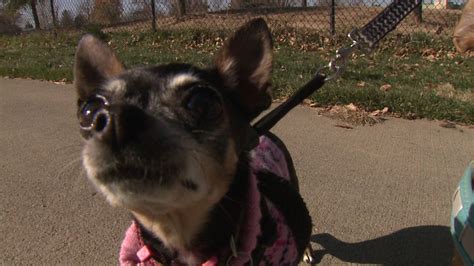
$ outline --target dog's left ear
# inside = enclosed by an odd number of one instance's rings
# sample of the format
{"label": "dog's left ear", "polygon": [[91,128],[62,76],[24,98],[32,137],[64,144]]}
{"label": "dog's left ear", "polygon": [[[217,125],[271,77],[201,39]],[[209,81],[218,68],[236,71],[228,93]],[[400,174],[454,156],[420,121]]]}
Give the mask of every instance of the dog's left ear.
{"label": "dog's left ear", "polygon": [[90,96],[93,92],[96,89],[106,80],[116,76],[123,72],[125,68],[110,47],[109,47],[104,43],[91,35],[85,35],[80,41],[76,52],[74,68],[74,83],[80,100],[83,100]]}
{"label": "dog's left ear", "polygon": [[226,87],[237,102],[244,110],[249,121],[258,116],[261,112],[269,107],[271,103],[271,96],[270,79],[272,68],[272,48],[273,48],[270,30],[264,20],[260,18],[251,21],[243,26],[225,43],[223,48],[219,52],[216,58],[216,63],[217,69]]}

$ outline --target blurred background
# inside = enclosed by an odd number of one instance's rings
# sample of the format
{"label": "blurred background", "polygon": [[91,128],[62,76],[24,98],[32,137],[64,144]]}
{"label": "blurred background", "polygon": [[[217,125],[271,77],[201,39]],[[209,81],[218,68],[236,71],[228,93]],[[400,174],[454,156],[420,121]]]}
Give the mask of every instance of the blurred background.
{"label": "blurred background", "polygon": [[[0,33],[10,33],[37,30],[49,30],[57,28],[82,28],[88,25],[98,25],[104,30],[126,31],[135,30],[143,31],[165,29],[208,29],[231,30],[252,17],[264,16],[273,28],[283,28],[317,30],[321,33],[331,35],[348,32],[351,28],[364,25],[392,1],[386,0],[226,0],[222,1],[214,0],[56,0],[1,0],[0,5]],[[411,33],[415,31],[449,35],[451,34],[461,13],[461,9],[467,0],[424,0],[422,7],[414,12],[397,30],[403,33]]]}

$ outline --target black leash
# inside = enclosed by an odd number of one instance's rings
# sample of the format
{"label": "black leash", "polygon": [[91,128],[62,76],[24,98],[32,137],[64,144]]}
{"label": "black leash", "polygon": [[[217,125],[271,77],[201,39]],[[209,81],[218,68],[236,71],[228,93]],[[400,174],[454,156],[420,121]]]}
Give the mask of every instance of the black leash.
{"label": "black leash", "polygon": [[288,99],[276,108],[256,122],[253,127],[257,131],[258,135],[262,135],[267,132],[279,121],[290,111],[313,93],[324,85],[326,76],[318,73],[314,78],[307,83]]}
{"label": "black leash", "polygon": [[390,32],[395,29],[398,24],[409,14],[416,8],[421,4],[421,0],[395,0],[373,19],[363,27],[360,31],[355,33],[354,37],[358,43],[362,43],[373,50],[374,46]]}
{"label": "black leash", "polygon": [[[349,59],[356,49],[370,51],[374,49],[375,45],[397,26],[405,17],[421,4],[421,0],[395,0],[372,20],[359,30],[357,28],[347,35],[353,43],[348,47],[336,50],[336,56],[332,59],[328,65],[323,67],[318,70],[314,78],[307,83],[288,99],[259,120],[252,126],[256,133],[260,136],[267,132],[289,112],[306,98],[322,87],[325,83],[342,75],[346,68]],[[330,75],[322,73],[327,69]]]}

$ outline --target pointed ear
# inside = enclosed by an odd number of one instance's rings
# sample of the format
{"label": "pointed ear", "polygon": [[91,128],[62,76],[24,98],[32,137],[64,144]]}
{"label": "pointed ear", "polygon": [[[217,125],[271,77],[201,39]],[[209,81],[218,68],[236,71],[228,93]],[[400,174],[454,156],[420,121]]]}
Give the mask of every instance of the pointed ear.
{"label": "pointed ear", "polygon": [[270,106],[271,102],[271,96],[270,79],[272,68],[272,43],[271,34],[266,23],[263,19],[259,18],[251,21],[243,26],[226,42],[217,55],[216,62],[217,69],[225,84],[237,102],[247,115],[249,120],[253,119]]}
{"label": "pointed ear", "polygon": [[83,100],[86,98],[106,80],[118,75],[124,71],[124,67],[110,48],[101,41],[91,35],[85,35],[80,41],[76,53],[74,71],[74,82],[79,98]]}

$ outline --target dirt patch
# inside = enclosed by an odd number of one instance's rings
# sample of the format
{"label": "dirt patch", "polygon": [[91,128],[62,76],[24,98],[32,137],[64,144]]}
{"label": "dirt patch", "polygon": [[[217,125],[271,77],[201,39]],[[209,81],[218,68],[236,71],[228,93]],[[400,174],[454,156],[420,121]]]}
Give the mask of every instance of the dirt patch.
{"label": "dirt patch", "polygon": [[371,112],[367,111],[362,108],[358,107],[353,104],[343,105],[337,105],[326,107],[320,107],[315,103],[306,100],[303,104],[317,110],[318,114],[343,122],[342,124],[336,124],[336,126],[343,128],[350,129],[354,126],[370,126],[382,123],[387,120],[386,116],[389,114],[389,110],[387,107],[380,110],[376,110]]}

